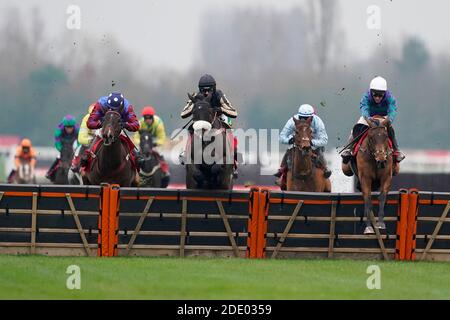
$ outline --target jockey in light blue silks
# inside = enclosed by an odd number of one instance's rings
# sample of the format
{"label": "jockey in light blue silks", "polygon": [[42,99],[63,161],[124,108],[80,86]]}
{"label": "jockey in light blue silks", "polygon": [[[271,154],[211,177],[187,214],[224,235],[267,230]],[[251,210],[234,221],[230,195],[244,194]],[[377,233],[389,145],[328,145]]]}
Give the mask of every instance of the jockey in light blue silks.
{"label": "jockey in light blue silks", "polygon": [[392,142],[393,150],[393,156],[395,161],[395,165],[398,172],[398,163],[402,161],[405,157],[403,153],[399,149],[392,124],[397,116],[397,108],[396,101],[394,97],[387,87],[387,81],[383,78],[378,76],[370,81],[369,91],[365,92],[360,102],[360,108],[361,116],[357,123],[353,128],[352,133],[349,138],[350,145],[340,153],[343,159],[343,163],[346,164],[352,159],[352,148],[356,141],[352,144],[350,142],[357,138],[364,130],[368,128],[368,124],[365,119],[373,120],[373,116],[380,116],[389,118],[388,135]]}
{"label": "jockey in light blue silks", "polygon": [[[311,127],[312,131],[312,138],[311,143],[312,149],[317,156],[317,161],[316,165],[320,168],[324,170],[324,177],[329,178],[331,174],[326,165],[326,162],[323,155],[325,147],[328,142],[328,136],[323,122],[320,117],[316,115],[313,107],[308,104],[304,104],[299,107],[297,115],[292,116],[298,119],[302,119],[307,120],[312,117]],[[285,125],[280,134],[279,141],[283,144],[287,144],[292,145],[294,141],[295,125],[293,118],[291,117]],[[282,190],[286,190],[286,178],[288,169],[287,158],[288,153],[291,148],[290,147],[284,156],[280,167],[275,176],[278,177],[277,183],[281,188]]]}

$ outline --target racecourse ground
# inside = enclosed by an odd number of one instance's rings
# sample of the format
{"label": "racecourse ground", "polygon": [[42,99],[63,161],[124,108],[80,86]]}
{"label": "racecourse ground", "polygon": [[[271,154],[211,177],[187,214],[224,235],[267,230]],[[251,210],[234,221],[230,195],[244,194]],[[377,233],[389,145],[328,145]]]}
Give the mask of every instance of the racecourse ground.
{"label": "racecourse ground", "polygon": [[[0,299],[450,299],[450,264],[434,262],[396,262],[333,260],[265,260],[185,258],[102,258],[26,256],[0,255]],[[81,290],[68,290],[65,284],[69,275],[66,271],[69,265],[79,265],[81,275]],[[366,283],[369,276],[366,268],[371,265],[379,265],[381,273],[381,289],[368,290]]]}

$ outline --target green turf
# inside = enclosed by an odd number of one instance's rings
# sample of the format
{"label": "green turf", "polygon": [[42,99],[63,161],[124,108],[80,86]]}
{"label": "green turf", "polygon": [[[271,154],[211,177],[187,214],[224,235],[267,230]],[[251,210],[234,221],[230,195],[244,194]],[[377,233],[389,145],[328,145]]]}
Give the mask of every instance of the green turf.
{"label": "green turf", "polygon": [[[28,256],[14,256],[0,255],[0,299],[450,299],[450,264],[433,262],[395,262],[332,260],[272,260],[168,258],[95,258]],[[66,268],[73,263],[81,268],[81,290],[66,289]],[[370,275],[366,273],[367,267],[373,264],[379,265],[381,272],[381,290],[369,290],[366,285],[366,280]]]}

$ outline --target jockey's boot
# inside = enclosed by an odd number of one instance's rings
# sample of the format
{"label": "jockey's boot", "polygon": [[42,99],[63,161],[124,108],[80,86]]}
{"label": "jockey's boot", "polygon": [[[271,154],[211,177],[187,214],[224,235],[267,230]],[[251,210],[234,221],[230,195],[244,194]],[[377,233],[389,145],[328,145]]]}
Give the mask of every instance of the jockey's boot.
{"label": "jockey's boot", "polygon": [[[343,164],[347,164],[351,159],[353,155],[352,154],[352,145],[349,145],[348,147],[341,151],[341,155]],[[350,134],[349,138],[348,139],[347,144],[351,144],[350,143],[353,139],[353,134]]]}
{"label": "jockey's boot", "polygon": [[277,172],[277,173],[274,174],[275,177],[280,178],[282,176],[283,172],[283,167],[280,167]]}
{"label": "jockey's boot", "polygon": [[13,169],[10,173],[7,179],[7,183],[9,183],[9,184],[13,183],[15,175],[17,171]]}
{"label": "jockey's boot", "polygon": [[169,184],[170,180],[170,173],[165,173],[163,172],[161,180],[161,188],[167,188]]}
{"label": "jockey's boot", "polygon": [[405,155],[399,150],[398,143],[395,134],[395,132],[392,126],[389,126],[388,129],[388,135],[392,142],[393,146],[393,152],[394,162],[396,162],[398,163],[405,159]]}
{"label": "jockey's boot", "polygon": [[332,172],[328,169],[326,161],[324,157],[324,149],[323,147],[321,148],[317,148],[315,152],[316,152],[317,156],[318,167],[323,170],[323,175],[325,179],[327,179],[331,176]]}
{"label": "jockey's boot", "polygon": [[351,152],[350,148],[348,148],[344,149],[341,153],[342,161],[345,165],[346,164],[351,160],[352,156],[352,150]]}
{"label": "jockey's boot", "polygon": [[286,152],[283,157],[282,160],[280,167],[277,172],[277,173],[274,174],[275,177],[280,178],[281,178],[284,173],[287,172],[287,162],[288,152]]}
{"label": "jockey's boot", "polygon": [[275,174],[273,175],[278,178],[275,180],[275,184],[279,186],[281,190],[286,190],[287,188],[287,167],[283,166],[282,166],[277,170],[279,171]]}

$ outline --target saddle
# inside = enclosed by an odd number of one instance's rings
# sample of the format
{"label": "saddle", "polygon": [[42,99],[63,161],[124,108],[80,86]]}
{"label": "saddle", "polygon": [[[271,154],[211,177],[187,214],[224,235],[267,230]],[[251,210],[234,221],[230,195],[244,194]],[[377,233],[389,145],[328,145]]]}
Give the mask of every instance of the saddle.
{"label": "saddle", "polygon": [[[97,158],[97,153],[99,149],[100,149],[104,142],[103,138],[99,138],[99,139],[95,141],[90,150],[86,150],[87,160],[87,165],[83,168],[84,172],[90,172],[92,169],[94,163]],[[138,169],[136,155],[134,151],[135,147],[134,143],[127,137],[121,134],[119,137],[122,144],[127,148],[128,152],[128,156],[133,168],[136,170]]]}

